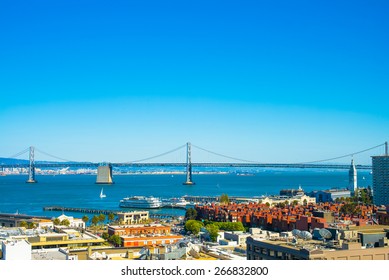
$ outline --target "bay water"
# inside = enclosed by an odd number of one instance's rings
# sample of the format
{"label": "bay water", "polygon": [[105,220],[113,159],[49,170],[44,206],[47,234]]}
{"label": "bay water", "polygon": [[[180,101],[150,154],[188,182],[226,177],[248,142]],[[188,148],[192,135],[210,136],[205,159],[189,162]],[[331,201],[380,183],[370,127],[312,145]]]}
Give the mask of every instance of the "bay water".
{"label": "bay water", "polygon": [[[224,195],[250,197],[265,195],[277,195],[281,189],[302,187],[306,192],[334,188],[346,188],[348,184],[348,170],[266,170],[245,176],[240,176],[234,173],[224,174],[193,174],[193,181],[197,184],[190,186],[181,184],[185,181],[185,174],[170,174],[146,175],[142,174],[126,175],[114,175],[114,185],[95,185],[96,176],[90,175],[37,175],[38,184],[26,184],[27,175],[14,175],[0,176],[0,213],[17,213],[31,215],[54,217],[63,214],[52,211],[44,211],[42,207],[49,206],[74,207],[100,209],[120,210],[119,202],[122,198],[135,195],[152,196],[164,198],[179,197],[184,195],[203,196],[217,196]],[[367,171],[359,171],[358,176],[358,186],[363,187],[371,186],[371,174]],[[181,209],[164,209],[152,210],[151,213],[183,215],[185,211]],[[69,216],[82,217],[84,213],[64,213]],[[107,197],[103,198],[98,197],[102,188]]]}

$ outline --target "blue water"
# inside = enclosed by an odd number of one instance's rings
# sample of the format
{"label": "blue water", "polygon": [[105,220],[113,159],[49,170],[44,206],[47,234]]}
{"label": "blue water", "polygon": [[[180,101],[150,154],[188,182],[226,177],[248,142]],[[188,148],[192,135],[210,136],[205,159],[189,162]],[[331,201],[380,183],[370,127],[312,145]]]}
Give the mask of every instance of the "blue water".
{"label": "blue water", "polygon": [[[301,170],[297,171],[266,171],[257,173],[253,176],[238,176],[234,174],[203,174],[199,175],[194,174],[193,179],[196,184],[192,186],[181,185],[185,179],[185,175],[114,175],[115,185],[95,185],[96,177],[91,175],[75,175],[37,176],[38,184],[25,184],[27,176],[18,175],[12,176],[0,176],[0,213],[16,213],[44,216],[57,216],[61,213],[43,211],[43,206],[57,205],[67,207],[77,207],[118,210],[119,200],[126,196],[137,195],[153,196],[165,198],[187,195],[204,195],[219,196],[224,193],[230,196],[259,196],[265,194],[279,194],[280,189],[289,188],[297,188],[300,184],[305,191],[348,187],[348,171],[326,171]],[[371,175],[367,172],[360,171],[358,175],[358,186],[371,186]],[[151,212],[174,214],[183,214],[184,210],[172,209],[158,209]],[[107,197],[100,200],[99,195],[102,187]],[[77,217],[82,217],[84,213],[64,213]]]}

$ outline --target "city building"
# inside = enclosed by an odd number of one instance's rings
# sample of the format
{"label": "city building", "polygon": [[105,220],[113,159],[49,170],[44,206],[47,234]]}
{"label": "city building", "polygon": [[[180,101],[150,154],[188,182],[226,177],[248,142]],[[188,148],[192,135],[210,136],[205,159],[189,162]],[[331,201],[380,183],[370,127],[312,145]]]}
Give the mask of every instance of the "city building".
{"label": "city building", "polygon": [[233,232],[225,231],[224,234],[224,239],[226,240],[235,241],[237,245],[247,246],[246,245],[246,240],[250,235],[249,233],[245,233],[241,231],[237,231]]}
{"label": "city building", "polygon": [[30,245],[33,250],[37,249],[60,248],[79,248],[91,246],[102,246],[105,240],[89,232],[84,232],[82,233],[74,229],[65,228],[57,227],[58,232],[47,231],[43,229],[26,229],[23,227],[15,227],[11,228],[0,228],[0,238],[17,241],[20,240],[26,240]]}
{"label": "city building", "polygon": [[180,235],[141,235],[139,236],[120,236],[122,241],[122,246],[125,247],[137,247],[152,246],[163,245],[174,244],[176,243],[184,237]]}
{"label": "city building", "polygon": [[[389,232],[389,228],[377,227],[373,226],[371,227],[355,228],[354,230],[346,229],[345,231],[334,229],[330,232],[337,232],[332,234],[333,238],[326,240],[311,240],[308,238],[304,239],[299,237],[267,237],[254,235],[247,238],[247,259],[250,260],[389,260],[389,255],[388,238]],[[307,234],[306,237],[312,237]]]}
{"label": "city building", "polygon": [[7,239],[9,240],[4,240],[3,239],[1,249],[2,247],[2,260],[31,260],[31,252],[32,248],[31,244],[27,241],[25,240],[19,240]]}
{"label": "city building", "polygon": [[119,212],[116,214],[118,219],[120,223],[125,224],[135,224],[147,222],[149,219],[149,211],[133,211],[129,212]]}
{"label": "city building", "polygon": [[148,224],[144,225],[137,224],[131,225],[108,226],[108,235],[116,235],[120,236],[122,243],[122,247],[137,247],[152,246],[173,244],[177,242],[183,238],[183,236],[171,234],[171,227],[159,224]]}
{"label": "city building", "polygon": [[386,154],[382,156],[372,156],[372,166],[373,188],[373,203],[376,205],[389,205],[389,156],[386,149]]}
{"label": "city building", "polygon": [[357,190],[357,171],[354,162],[354,160],[352,159],[349,171],[349,182],[348,189],[353,195]]}
{"label": "city building", "polygon": [[108,226],[108,234],[111,235],[117,235],[121,236],[128,235],[136,235],[157,234],[170,234],[171,230],[171,228],[172,227],[159,224],[148,224],[144,225],[118,225],[120,226],[112,225]]}
{"label": "city building", "polygon": [[310,198],[311,197],[315,197],[316,201],[316,202],[320,203],[321,202],[333,202],[338,198],[346,198],[351,197],[351,191],[348,189],[331,189],[329,190],[323,190],[313,191],[309,193]]}
{"label": "city building", "polygon": [[18,227],[23,222],[32,223],[39,227],[43,228],[44,227],[48,227],[52,228],[53,226],[52,222],[50,222],[51,217],[37,217],[29,215],[22,214],[16,213],[0,213],[0,226],[5,227]]}
{"label": "city building", "polygon": [[58,218],[61,223],[64,220],[68,220],[70,224],[69,227],[74,228],[86,229],[85,228],[85,223],[82,219],[71,217],[73,216],[67,216],[63,214],[58,217]]}
{"label": "city building", "polygon": [[284,203],[291,204],[296,203],[300,205],[309,204],[315,204],[316,202],[316,198],[305,195],[299,195],[297,196],[271,196],[265,197],[261,199],[261,203],[265,204],[267,203],[270,205],[275,205],[280,203]]}
{"label": "city building", "polygon": [[297,196],[301,196],[305,194],[303,189],[302,189],[300,185],[298,189],[284,189],[280,190],[280,196],[286,196],[290,197]]}

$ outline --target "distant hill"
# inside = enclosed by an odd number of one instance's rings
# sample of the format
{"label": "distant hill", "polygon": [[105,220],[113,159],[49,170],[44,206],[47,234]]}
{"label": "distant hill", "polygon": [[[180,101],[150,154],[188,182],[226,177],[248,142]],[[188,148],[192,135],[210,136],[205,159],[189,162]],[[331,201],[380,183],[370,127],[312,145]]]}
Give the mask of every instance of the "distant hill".
{"label": "distant hill", "polygon": [[[29,160],[22,159],[8,158],[1,158],[0,156],[0,164],[28,164],[29,162]],[[66,162],[48,161],[35,161],[35,163],[52,163],[56,164],[57,163],[61,164],[66,163],[73,163],[71,162]],[[80,163],[89,163],[87,162],[77,162]]]}
{"label": "distant hill", "polygon": [[29,160],[20,159],[10,158],[1,158],[0,156],[0,164],[28,164],[29,162]]}

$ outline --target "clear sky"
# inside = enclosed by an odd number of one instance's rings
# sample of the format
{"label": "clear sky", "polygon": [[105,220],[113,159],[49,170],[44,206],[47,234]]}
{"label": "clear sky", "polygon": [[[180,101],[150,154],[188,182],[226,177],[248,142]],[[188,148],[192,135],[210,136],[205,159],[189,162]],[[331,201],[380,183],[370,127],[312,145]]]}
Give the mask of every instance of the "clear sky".
{"label": "clear sky", "polygon": [[[198,146],[233,157],[262,162],[302,162],[334,157],[362,150],[389,140],[389,1],[225,1],[121,1],[39,0],[33,1],[1,0],[0,6],[0,157],[7,157],[32,145],[48,153],[72,160],[125,162],[159,154],[184,144],[189,141]],[[207,154],[194,151],[194,161],[208,161]],[[359,157],[360,163],[369,163],[371,152]],[[50,159],[43,155],[37,155],[38,159]],[[383,153],[383,148],[371,153]]]}

